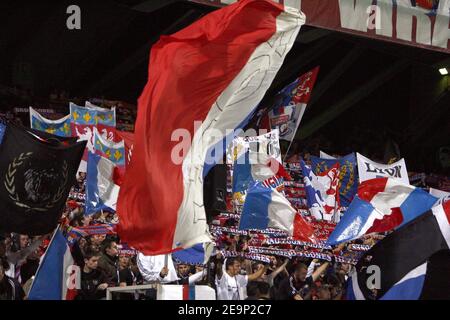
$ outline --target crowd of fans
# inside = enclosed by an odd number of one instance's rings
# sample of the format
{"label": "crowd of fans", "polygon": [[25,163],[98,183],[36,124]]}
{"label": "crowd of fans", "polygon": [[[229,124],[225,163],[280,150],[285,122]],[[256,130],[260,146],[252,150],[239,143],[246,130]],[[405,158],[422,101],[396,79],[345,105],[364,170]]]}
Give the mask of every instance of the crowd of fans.
{"label": "crowd of fans", "polygon": [[[241,256],[224,258],[221,252],[247,252],[249,244],[257,235],[241,235],[227,234],[217,240],[217,246],[206,265],[191,265],[177,261],[170,255],[165,255],[150,257],[131,250],[125,250],[118,235],[112,232],[107,234],[93,234],[78,237],[71,242],[71,249],[76,265],[80,267],[80,284],[76,291],[76,299],[87,300],[105,299],[107,287],[124,287],[150,283],[204,285],[214,288],[218,300],[343,300],[346,295],[346,283],[352,268],[352,264],[300,257],[286,258],[271,255],[269,263],[246,259]],[[39,267],[39,262],[50,242],[52,234],[35,237],[12,233],[0,234],[0,300],[18,300],[27,299],[35,275]],[[73,199],[68,202],[61,221],[67,236],[67,232],[71,227],[76,228],[107,224],[113,226],[118,223],[117,213],[104,211],[90,216],[84,215],[83,208]],[[302,151],[302,158],[308,161],[311,154],[318,154],[320,149],[330,150],[332,146],[319,137],[309,141],[307,145],[293,145],[289,161],[298,161]],[[370,153],[371,146],[357,141],[363,137],[355,133],[347,143],[349,152],[365,144],[369,150],[362,152],[376,161],[386,162],[397,155],[398,147],[393,141],[384,153]],[[147,289],[128,293],[113,293],[113,299],[129,300],[156,299],[156,289]],[[80,174],[72,191],[75,194],[83,194],[85,190],[85,175]],[[367,236],[355,242],[372,246],[379,238],[372,236]],[[343,245],[333,250],[333,255],[345,250]],[[379,141],[370,139],[380,146],[384,140]],[[422,180],[420,185],[424,187],[428,181]],[[291,247],[287,249],[306,249]]]}

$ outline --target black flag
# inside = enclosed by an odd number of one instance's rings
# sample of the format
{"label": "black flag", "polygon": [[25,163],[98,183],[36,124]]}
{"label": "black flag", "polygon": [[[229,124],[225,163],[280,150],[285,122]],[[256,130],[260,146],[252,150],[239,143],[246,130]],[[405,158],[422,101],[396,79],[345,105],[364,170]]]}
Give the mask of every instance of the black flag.
{"label": "black flag", "polygon": [[7,232],[15,232],[32,236],[45,234],[54,230],[61,216],[70,188],[74,184],[77,170],[85,148],[86,142],[75,142],[72,138],[66,139],[32,130],[23,129],[13,124],[7,124],[0,147],[0,230]]}

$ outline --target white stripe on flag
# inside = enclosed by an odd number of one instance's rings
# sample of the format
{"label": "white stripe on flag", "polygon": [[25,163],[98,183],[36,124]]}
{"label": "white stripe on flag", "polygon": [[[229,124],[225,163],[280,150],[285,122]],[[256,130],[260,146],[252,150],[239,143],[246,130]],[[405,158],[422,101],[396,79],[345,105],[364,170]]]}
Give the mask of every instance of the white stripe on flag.
{"label": "white stripe on flag", "polygon": [[[183,200],[178,211],[177,223],[172,246],[176,248],[180,246],[187,248],[199,243],[210,242],[203,200],[203,169],[208,150],[224,139],[227,130],[234,129],[243,122],[259,103],[265,94],[293,44],[301,27],[306,19],[303,13],[286,6],[284,11],[277,18],[276,32],[268,41],[258,46],[243,69],[222,93],[213,105],[204,121],[194,135],[191,147],[182,165],[184,189]],[[215,129],[222,134],[216,136],[204,134],[209,129]]]}
{"label": "white stripe on flag", "polygon": [[385,192],[380,192],[374,196],[370,203],[381,212],[386,215],[390,215],[392,208],[400,207],[406,199],[415,189],[413,186],[409,186],[394,179],[388,179],[385,188]]}
{"label": "white stripe on flag", "polygon": [[432,210],[433,213],[436,218],[437,221],[440,229],[449,249],[450,249],[450,223],[449,219],[448,219],[445,211],[443,205],[438,205],[440,206],[433,207]]}
{"label": "white stripe on flag", "polygon": [[357,300],[366,300],[363,293],[362,292],[359,287],[358,279],[356,270],[354,270],[351,276],[352,286],[353,292],[356,299]]}

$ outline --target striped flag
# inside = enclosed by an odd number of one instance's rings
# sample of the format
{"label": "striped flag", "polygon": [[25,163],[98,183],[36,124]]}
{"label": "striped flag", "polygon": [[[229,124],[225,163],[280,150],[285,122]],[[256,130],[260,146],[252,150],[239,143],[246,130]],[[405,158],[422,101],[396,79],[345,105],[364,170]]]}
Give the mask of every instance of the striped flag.
{"label": "striped flag", "polygon": [[332,245],[352,240],[373,232],[386,232],[403,226],[428,210],[436,203],[437,198],[422,190],[413,186],[404,184],[397,180],[389,178],[377,178],[363,182],[358,189],[358,194],[354,199],[330,236],[327,242]]}
{"label": "striped flag", "polygon": [[79,288],[80,278],[81,274],[78,267],[76,266],[68,244],[59,228],[55,233],[44,256],[41,258],[40,265],[32,284],[28,298],[28,300],[73,300],[77,293],[77,288]]}
{"label": "striped flag", "polygon": [[[243,0],[208,14],[188,27],[170,36],[164,36],[151,48],[149,80],[139,100],[133,155],[120,191],[117,209],[120,218],[119,231],[120,238],[147,255],[165,254],[176,250],[211,241],[206,220],[203,198],[203,179],[212,165],[205,160],[215,151],[219,158],[223,157],[223,144],[230,130],[241,128],[246,124],[268,89],[292,46],[305,19],[304,15],[295,10],[269,0]],[[187,134],[191,143],[180,152],[180,141]],[[218,152],[214,147],[220,147],[222,152]]]}
{"label": "striped flag", "polygon": [[[433,208],[401,228],[395,231],[379,242],[361,257],[348,283],[347,298],[352,299],[364,300],[369,299],[394,300],[416,300],[422,298],[424,291],[428,290],[427,286],[436,283],[440,284],[438,289],[434,288],[434,297],[440,299],[450,299],[450,275],[448,271],[450,266],[450,200],[441,205]],[[429,269],[439,267],[442,271],[431,276]],[[374,270],[378,270],[379,281],[372,281]],[[444,258],[435,260],[431,257],[444,252]]]}

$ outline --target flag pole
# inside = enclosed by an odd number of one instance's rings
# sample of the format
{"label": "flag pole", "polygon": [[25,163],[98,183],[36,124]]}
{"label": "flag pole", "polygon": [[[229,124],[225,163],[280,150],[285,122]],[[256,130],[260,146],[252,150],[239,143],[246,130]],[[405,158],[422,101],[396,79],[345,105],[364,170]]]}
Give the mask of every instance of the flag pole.
{"label": "flag pole", "polygon": [[295,107],[299,107],[300,109],[300,113],[298,117],[294,133],[293,132],[292,140],[291,140],[285,155],[283,159],[283,161],[284,163],[288,155],[290,149],[292,145],[298,130],[300,123],[302,119],[307,106],[306,104],[299,104]]}

